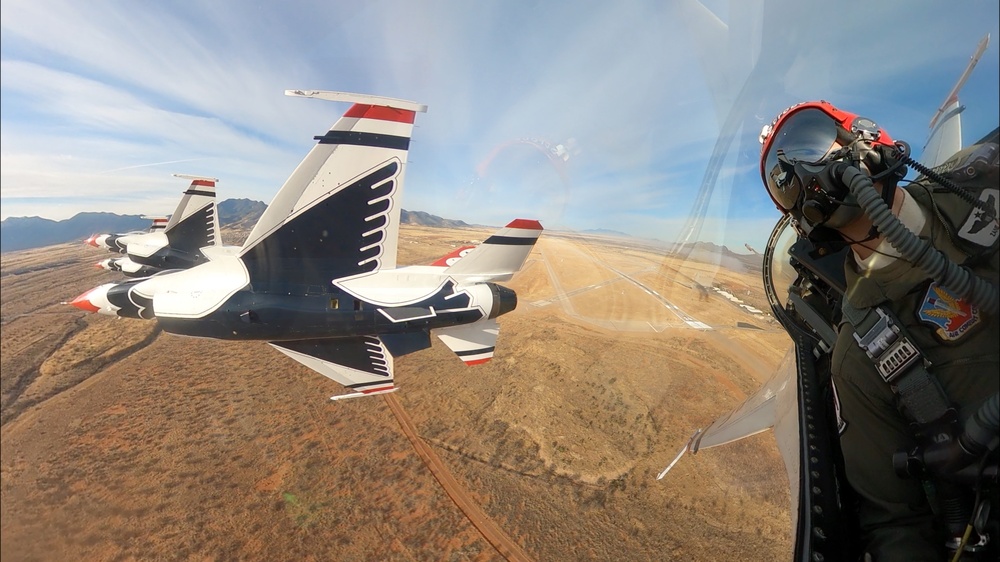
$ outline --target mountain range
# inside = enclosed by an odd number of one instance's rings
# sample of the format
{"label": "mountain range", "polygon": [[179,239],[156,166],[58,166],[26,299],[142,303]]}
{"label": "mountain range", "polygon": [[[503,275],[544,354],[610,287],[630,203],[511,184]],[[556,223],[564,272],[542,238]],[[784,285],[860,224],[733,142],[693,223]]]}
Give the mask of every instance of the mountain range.
{"label": "mountain range", "polygon": [[[151,220],[140,215],[122,215],[104,212],[82,212],[69,219],[59,221],[38,217],[10,217],[0,222],[0,252],[5,252],[35,248],[81,240],[96,233],[118,233],[147,230]],[[217,203],[220,227],[241,230],[250,230],[268,206],[263,202],[247,199],[228,199]],[[420,211],[409,211],[402,209],[400,221],[404,224],[457,228],[471,226],[462,221],[446,219]]]}
{"label": "mountain range", "polygon": [[[151,220],[140,215],[121,215],[104,212],[82,212],[69,219],[58,221],[37,217],[10,217],[0,222],[0,252],[6,252],[30,249],[83,240],[96,233],[118,233],[147,230]],[[264,202],[245,199],[228,199],[218,203],[219,222],[225,239],[227,231],[233,239],[224,242],[228,244],[240,244],[268,206]],[[469,224],[461,220],[447,219],[422,211],[410,211],[401,208],[401,224],[455,229],[485,226]],[[708,261],[717,261],[707,254],[719,254],[725,259],[740,261],[752,269],[759,269],[761,260],[760,255],[746,255],[734,253],[725,246],[719,246],[710,242],[695,242],[690,251]],[[616,238],[632,238],[627,233],[604,229],[596,229],[575,233],[586,236],[600,236]],[[653,245],[663,247],[665,243],[651,239]]]}

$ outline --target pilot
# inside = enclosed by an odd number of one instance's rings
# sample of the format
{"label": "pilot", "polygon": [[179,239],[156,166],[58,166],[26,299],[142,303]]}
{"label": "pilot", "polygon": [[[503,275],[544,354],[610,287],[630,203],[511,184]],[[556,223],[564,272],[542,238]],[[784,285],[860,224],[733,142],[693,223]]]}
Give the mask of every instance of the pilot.
{"label": "pilot", "polygon": [[[857,493],[861,546],[866,560],[942,561],[961,546],[964,560],[986,550],[995,557],[997,536],[980,535],[975,528],[965,537],[970,517],[988,496],[974,470],[981,456],[995,464],[996,452],[976,446],[962,458],[963,428],[974,426],[983,431],[977,441],[996,441],[996,410],[1000,362],[996,345],[1000,337],[997,314],[998,256],[997,204],[1000,152],[995,142],[966,147],[933,171],[910,159],[906,143],[894,141],[872,121],[841,110],[824,101],[799,103],[783,112],[761,132],[761,178],[779,211],[790,216],[800,236],[808,236],[818,248],[837,249],[849,245],[844,270],[846,286],[831,363],[835,408],[847,480]],[[916,476],[901,474],[914,453],[931,450],[947,451],[945,468],[928,466]],[[951,278],[943,280],[925,271],[938,269],[968,281],[974,290],[960,294]],[[908,164],[923,172],[915,181],[904,182]],[[993,511],[998,510],[993,476]],[[958,482],[959,464],[967,479]]]}

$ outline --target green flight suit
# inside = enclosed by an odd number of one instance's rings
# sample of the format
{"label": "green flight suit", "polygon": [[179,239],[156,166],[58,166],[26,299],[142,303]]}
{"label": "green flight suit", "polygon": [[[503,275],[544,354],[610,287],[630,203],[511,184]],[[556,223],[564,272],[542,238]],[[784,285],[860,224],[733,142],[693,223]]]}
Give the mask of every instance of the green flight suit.
{"label": "green flight suit", "polygon": [[[832,359],[832,370],[843,424],[840,440],[849,482],[861,498],[859,518],[866,550],[875,560],[944,561],[946,536],[941,523],[936,521],[920,480],[898,478],[892,466],[892,454],[899,450],[911,449],[915,441],[909,421],[900,410],[898,400],[854,339],[854,328],[844,320],[841,324]],[[938,314],[956,302],[934,291],[926,274],[901,258],[881,269],[861,273],[852,254],[846,264],[847,300],[857,309],[883,305],[892,310],[932,366],[927,370],[937,378],[952,404],[956,407],[961,424],[998,390],[1000,378],[1000,356],[997,351],[1000,328],[997,315],[959,318],[961,333],[938,332],[939,328],[919,317],[922,306],[936,299],[947,305]],[[923,210],[926,222],[919,235],[955,262],[966,265],[978,276],[998,284],[996,221],[991,225],[994,242],[986,246],[968,243],[959,235],[970,214],[969,205],[935,191],[938,185],[923,177],[906,187],[907,192]],[[980,178],[997,190],[996,158]],[[951,159],[967,157],[972,146]]]}

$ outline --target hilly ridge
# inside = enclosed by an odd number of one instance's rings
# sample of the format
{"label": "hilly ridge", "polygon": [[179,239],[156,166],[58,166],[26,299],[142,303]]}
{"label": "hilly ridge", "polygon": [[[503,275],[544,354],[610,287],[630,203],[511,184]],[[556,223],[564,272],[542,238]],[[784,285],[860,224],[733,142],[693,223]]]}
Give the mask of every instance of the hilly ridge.
{"label": "hilly ridge", "polygon": [[0,252],[4,252],[41,247],[64,243],[73,240],[81,240],[94,233],[101,232],[125,232],[148,229],[150,221],[137,215],[123,215],[101,212],[84,212],[62,221],[56,221],[39,217],[10,217],[0,222]]}
{"label": "hilly ridge", "polygon": [[[0,222],[0,252],[5,252],[36,248],[82,240],[95,233],[120,233],[148,229],[150,220],[140,215],[121,215],[103,212],[82,212],[68,219],[56,221],[39,217],[10,217]],[[268,206],[264,202],[242,198],[238,199],[227,199],[218,203],[219,224],[222,229],[240,232],[249,232]],[[401,224],[455,228],[471,226],[462,221],[446,219],[421,211],[409,211],[402,209],[401,214]]]}

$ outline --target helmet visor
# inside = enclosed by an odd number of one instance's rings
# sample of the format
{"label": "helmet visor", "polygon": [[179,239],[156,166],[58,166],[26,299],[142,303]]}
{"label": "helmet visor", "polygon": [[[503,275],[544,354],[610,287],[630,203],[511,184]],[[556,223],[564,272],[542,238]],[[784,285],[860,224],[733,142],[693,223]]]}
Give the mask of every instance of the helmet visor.
{"label": "helmet visor", "polygon": [[836,123],[830,115],[816,108],[805,108],[786,117],[772,132],[768,149],[764,159],[763,178],[772,197],[779,206],[788,211],[793,209],[799,197],[801,187],[792,169],[791,162],[817,162],[824,158],[834,147],[838,136]]}

